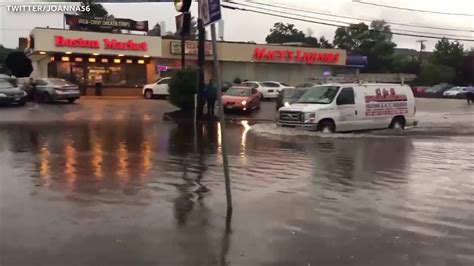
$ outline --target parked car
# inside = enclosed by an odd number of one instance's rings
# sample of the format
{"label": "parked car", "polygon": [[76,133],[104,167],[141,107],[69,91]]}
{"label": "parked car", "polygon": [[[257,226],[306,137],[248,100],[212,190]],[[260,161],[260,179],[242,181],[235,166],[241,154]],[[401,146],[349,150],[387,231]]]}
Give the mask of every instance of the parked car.
{"label": "parked car", "polygon": [[229,88],[226,93],[222,97],[222,103],[224,107],[224,111],[228,111],[232,110],[252,112],[250,111],[260,108],[261,98],[261,93],[257,89],[249,87],[241,86],[234,86]]}
{"label": "parked car", "polygon": [[287,85],[288,84],[272,81],[261,82],[253,81],[247,81],[240,84],[243,86],[247,86],[252,88],[256,88],[260,93],[261,91],[261,100],[266,99],[273,99],[277,98],[280,91],[287,88],[293,88],[294,90],[294,87]]}
{"label": "parked car", "polygon": [[4,75],[0,75],[0,104],[4,105],[8,105],[15,104],[21,106],[25,105],[27,101],[27,93],[18,88],[13,82],[15,81],[10,78],[10,77]]}
{"label": "parked car", "polygon": [[295,89],[283,89],[282,91],[277,98],[276,106],[276,110],[278,110],[282,107],[285,106],[289,106],[294,103],[298,101],[301,97],[310,87],[298,87]]}
{"label": "parked car", "polygon": [[222,84],[221,91],[224,92],[225,92],[234,85],[233,83],[228,81],[224,81]]}
{"label": "parked car", "polygon": [[43,78],[35,80],[37,92],[42,102],[46,103],[50,103],[61,100],[66,100],[71,103],[75,102],[76,100],[80,98],[80,91],[77,85],[63,79],[57,78]]}
{"label": "parked car", "polygon": [[301,83],[296,85],[295,88],[308,88],[313,87],[321,84],[312,83],[308,82],[305,83]]}
{"label": "parked car", "polygon": [[151,99],[155,97],[162,98],[169,96],[169,84],[172,78],[168,77],[164,77],[166,78],[161,78],[159,79],[155,82],[144,86],[142,92],[143,96],[147,99]]}
{"label": "parked car", "polygon": [[295,103],[288,107],[283,107],[279,109],[278,116],[278,124],[282,126],[300,127],[310,129],[326,132],[339,132],[376,129],[389,128],[404,128],[408,125],[416,125],[414,117],[416,108],[414,96],[409,86],[397,84],[372,83],[360,84],[335,83],[312,87]]}
{"label": "parked car", "polygon": [[422,97],[424,96],[426,91],[429,87],[430,86],[415,86],[417,87],[412,87],[412,90],[415,96],[418,97]]}
{"label": "parked car", "polygon": [[456,86],[442,93],[444,97],[453,98],[465,98],[467,93],[467,88],[465,87]]}
{"label": "parked car", "polygon": [[452,88],[454,86],[447,84],[439,84],[429,88],[425,91],[425,96],[427,97],[434,98],[438,98],[443,97],[443,93],[448,90]]}

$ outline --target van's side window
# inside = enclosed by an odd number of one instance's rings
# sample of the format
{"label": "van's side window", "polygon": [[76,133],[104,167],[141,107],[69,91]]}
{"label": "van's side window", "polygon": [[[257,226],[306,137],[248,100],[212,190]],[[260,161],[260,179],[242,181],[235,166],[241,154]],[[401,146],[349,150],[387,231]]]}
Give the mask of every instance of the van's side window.
{"label": "van's side window", "polygon": [[355,97],[353,88],[343,88],[340,93],[336,101],[337,105],[350,105],[355,104]]}

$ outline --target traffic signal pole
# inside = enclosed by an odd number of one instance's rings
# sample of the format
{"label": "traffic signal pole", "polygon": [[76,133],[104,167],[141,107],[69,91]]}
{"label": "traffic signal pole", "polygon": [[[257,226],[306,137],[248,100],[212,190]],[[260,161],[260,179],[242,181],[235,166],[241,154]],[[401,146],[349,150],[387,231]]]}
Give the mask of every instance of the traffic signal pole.
{"label": "traffic signal pole", "polygon": [[201,118],[203,116],[203,112],[205,101],[204,93],[205,85],[205,76],[204,72],[205,58],[205,29],[202,22],[202,19],[198,18],[198,95],[197,114],[197,118]]}

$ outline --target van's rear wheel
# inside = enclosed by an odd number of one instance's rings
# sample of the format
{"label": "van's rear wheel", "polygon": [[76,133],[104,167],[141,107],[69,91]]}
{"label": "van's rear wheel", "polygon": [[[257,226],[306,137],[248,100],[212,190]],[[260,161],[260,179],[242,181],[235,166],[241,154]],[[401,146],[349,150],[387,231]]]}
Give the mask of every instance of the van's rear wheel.
{"label": "van's rear wheel", "polygon": [[393,118],[391,124],[389,126],[390,129],[399,129],[404,130],[405,128],[406,122],[404,118],[405,117],[398,116]]}
{"label": "van's rear wheel", "polygon": [[317,131],[324,133],[334,133],[335,131],[335,126],[334,122],[327,120],[320,122],[317,127]]}

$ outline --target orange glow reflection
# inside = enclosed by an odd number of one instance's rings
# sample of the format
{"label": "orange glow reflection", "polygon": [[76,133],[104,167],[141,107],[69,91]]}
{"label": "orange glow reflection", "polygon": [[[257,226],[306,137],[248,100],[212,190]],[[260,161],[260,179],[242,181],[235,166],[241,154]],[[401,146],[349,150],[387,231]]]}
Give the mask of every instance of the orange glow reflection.
{"label": "orange glow reflection", "polygon": [[68,184],[73,184],[76,179],[76,166],[77,160],[76,162],[77,153],[76,149],[72,146],[72,141],[66,141],[65,150],[64,149],[65,159],[65,164],[64,173]]}
{"label": "orange glow reflection", "polygon": [[118,175],[123,178],[120,179],[121,183],[126,183],[128,178],[128,152],[127,147],[125,143],[121,142],[119,145],[118,150]]}
{"label": "orange glow reflection", "polygon": [[40,150],[40,159],[39,172],[41,179],[45,182],[44,185],[48,185],[50,177],[50,157],[51,155],[49,151],[48,146],[46,143]]}
{"label": "orange glow reflection", "polygon": [[143,174],[147,174],[149,170],[150,170],[152,165],[151,158],[152,153],[151,150],[152,146],[148,139],[146,137],[142,145],[143,151]]}
{"label": "orange glow reflection", "polygon": [[91,133],[91,140],[92,152],[91,163],[94,168],[94,174],[96,178],[101,179],[103,176],[103,171],[102,167],[103,159],[103,151],[102,146],[101,139],[97,137],[94,133]]}

